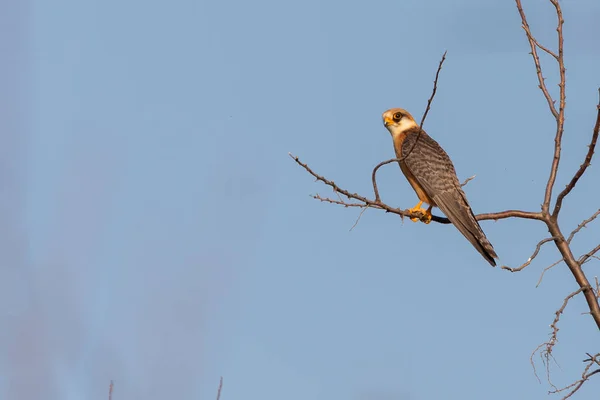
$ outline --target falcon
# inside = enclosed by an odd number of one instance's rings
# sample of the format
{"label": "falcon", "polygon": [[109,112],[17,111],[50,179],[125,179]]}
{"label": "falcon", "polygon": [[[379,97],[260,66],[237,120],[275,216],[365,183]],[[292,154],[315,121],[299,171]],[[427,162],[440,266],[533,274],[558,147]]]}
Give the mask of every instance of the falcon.
{"label": "falcon", "polygon": [[[399,160],[401,170],[416,193],[420,201],[409,212],[422,212],[423,216],[420,220],[427,224],[432,220],[431,209],[437,206],[447,217],[451,222],[492,266],[496,266],[495,258],[498,258],[493,247],[486,237],[474,215],[458,180],[453,163],[441,146],[424,131],[419,132],[419,126],[409,112],[400,108],[394,108],[384,112],[382,116],[384,124],[392,136],[396,155]],[[430,205],[426,210],[421,208],[423,203]],[[411,218],[416,223],[420,218]]]}

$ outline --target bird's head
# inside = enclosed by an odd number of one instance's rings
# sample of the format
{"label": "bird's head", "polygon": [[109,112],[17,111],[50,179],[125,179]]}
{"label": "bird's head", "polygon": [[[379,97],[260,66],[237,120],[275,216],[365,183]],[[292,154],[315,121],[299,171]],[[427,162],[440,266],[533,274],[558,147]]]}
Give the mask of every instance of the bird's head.
{"label": "bird's head", "polygon": [[407,130],[408,129],[418,127],[418,125],[415,121],[411,114],[405,110],[400,108],[393,108],[386,111],[382,114],[383,122],[385,126],[393,137]]}

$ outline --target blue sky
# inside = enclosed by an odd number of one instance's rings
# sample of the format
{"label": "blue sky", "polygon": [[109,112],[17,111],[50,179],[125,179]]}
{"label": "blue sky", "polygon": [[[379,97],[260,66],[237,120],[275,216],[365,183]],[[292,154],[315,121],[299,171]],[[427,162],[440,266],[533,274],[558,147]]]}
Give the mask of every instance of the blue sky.
{"label": "blue sky", "polygon": [[[331,194],[288,158],[289,151],[346,189],[369,195],[372,166],[393,156],[392,140],[380,121],[383,110],[402,106],[418,117],[423,112],[441,53],[449,52],[425,128],[452,156],[460,179],[478,175],[465,189],[475,213],[517,208],[538,211],[551,161],[554,122],[541,95],[513,1],[300,1],[35,1],[1,4],[0,43],[9,62],[2,63],[0,158],[2,186],[1,272],[0,397],[10,399],[105,399],[110,379],[115,381],[114,399],[214,399],[220,375],[224,377],[223,399],[470,399],[545,398],[549,386],[537,382],[529,362],[530,352],[547,338],[554,312],[576,285],[563,265],[547,273],[540,288],[535,287],[542,269],[560,257],[550,243],[530,267],[518,275],[490,267],[453,226],[415,224],[369,209],[351,232],[359,211],[318,203],[309,194]],[[568,107],[563,158],[556,188],[562,187],[582,161],[594,122],[600,63],[596,38],[600,36],[600,2],[564,2],[568,91]],[[579,377],[585,352],[597,352],[598,334],[581,298],[575,298],[563,316],[552,376],[557,386],[568,384]],[[503,265],[516,266],[524,262],[547,232],[542,224],[528,221],[481,222]],[[600,171],[595,163],[563,206],[561,221],[566,233],[598,209]],[[393,164],[380,171],[380,191],[386,203],[405,208],[413,207],[418,199]],[[532,28],[542,42],[554,47],[555,15],[545,0],[525,1]],[[585,229],[572,244],[577,255],[596,246],[600,224]],[[580,391],[583,399],[598,391],[600,381],[591,381]],[[555,93],[556,68],[548,63],[546,77]],[[599,274],[597,260],[585,265],[591,277]]]}

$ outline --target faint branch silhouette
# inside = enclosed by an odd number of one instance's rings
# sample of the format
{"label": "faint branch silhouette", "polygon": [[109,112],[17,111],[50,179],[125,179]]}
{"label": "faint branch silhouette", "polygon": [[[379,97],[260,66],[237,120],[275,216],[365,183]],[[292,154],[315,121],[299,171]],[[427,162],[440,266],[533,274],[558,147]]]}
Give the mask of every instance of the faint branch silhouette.
{"label": "faint branch silhouette", "polygon": [[220,381],[219,383],[217,395],[216,400],[220,400],[221,393],[223,385],[223,377],[220,377]]}

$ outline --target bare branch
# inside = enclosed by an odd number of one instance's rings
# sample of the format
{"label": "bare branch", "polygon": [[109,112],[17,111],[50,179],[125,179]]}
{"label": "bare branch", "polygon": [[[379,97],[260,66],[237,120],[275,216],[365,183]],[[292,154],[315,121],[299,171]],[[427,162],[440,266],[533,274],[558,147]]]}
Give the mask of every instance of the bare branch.
{"label": "bare branch", "polygon": [[479,221],[486,220],[497,220],[509,218],[517,218],[539,220],[543,220],[541,213],[532,212],[516,210],[507,210],[502,212],[479,214],[474,217]]}
{"label": "bare branch", "polygon": [[[378,200],[372,200],[358,194],[350,192],[341,188],[334,182],[314,172],[307,164],[300,161],[298,157],[289,153],[290,157],[316,179],[331,187],[336,193],[341,194],[350,199],[356,200],[362,203],[347,203],[343,201],[324,198],[317,194],[312,197],[320,201],[341,205],[345,207],[368,207],[378,209],[404,217],[421,219],[425,215],[421,212],[412,212],[408,210],[392,207]],[[517,210],[507,210],[503,212],[479,214],[474,217],[479,221],[486,220],[496,220],[510,218],[521,218],[528,219],[543,220],[541,213],[537,213]],[[444,224],[449,224],[451,223],[447,218],[434,215],[432,215],[432,221]],[[396,158],[377,165],[380,166],[392,162],[397,161]]]}
{"label": "bare branch", "polygon": [[352,207],[367,208],[368,206],[364,204],[358,203],[348,203],[342,200],[335,200],[330,198],[322,197],[318,194],[314,195],[311,195],[311,197],[317,200],[328,203],[334,204],[341,205],[347,208]]}
{"label": "bare branch", "polygon": [[521,0],[515,0],[517,8],[521,18],[523,28],[525,32],[531,48],[531,53],[535,66],[539,84],[539,87],[542,91],[547,101],[550,110],[554,117],[558,118],[559,114],[554,105],[554,101],[548,91],[545,82],[545,78],[543,78],[540,60],[537,51],[537,47],[541,48],[531,32],[526,16],[522,7]]}
{"label": "bare branch", "polygon": [[552,346],[547,350],[551,353],[551,348],[556,342],[559,329],[557,325],[560,319],[561,314],[563,313],[569,301],[578,294],[584,290],[580,288],[568,295],[564,300],[562,305],[555,313],[555,317],[550,327],[552,328],[553,332],[552,332],[550,341]]}
{"label": "bare branch", "polygon": [[112,400],[112,396],[114,387],[114,383],[111,379],[109,386],[109,391],[108,400]]}
{"label": "bare branch", "polygon": [[437,91],[437,86],[439,75],[446,57],[447,51],[445,51],[441,59],[437,69],[434,81],[434,84],[431,96],[428,100],[426,108],[424,113],[421,119],[419,127],[419,131],[416,139],[412,146],[404,157],[405,158],[409,156],[412,152],[419,141],[423,126],[424,123],[431,106],[433,100]]}
{"label": "bare branch", "polygon": [[583,292],[591,314],[598,328],[600,329],[600,306],[593,290],[581,266],[587,259],[600,249],[600,245],[589,253],[576,260],[558,225],[557,219],[552,218],[547,218],[546,223],[549,231],[555,238],[555,244],[562,256],[565,262],[580,288]]}
{"label": "bare branch", "polygon": [[[556,10],[557,20],[557,35],[558,51],[556,59],[559,69],[560,80],[559,84],[559,107],[557,111],[553,99],[549,93],[544,81],[537,51],[538,45],[532,34],[521,4],[521,0],[515,0],[517,8],[521,17],[523,30],[524,29],[530,45],[532,57],[535,65],[540,88],[556,121],[556,128],[553,158],[550,173],[546,187],[542,207],[542,214],[551,235],[556,238],[554,242],[584,295],[592,316],[600,330],[600,306],[587,278],[581,268],[581,264],[575,259],[569,246],[562,233],[558,224],[556,208],[551,216],[549,211],[553,187],[555,183],[561,155],[561,145],[564,128],[564,115],[566,104],[566,75],[564,61],[564,49],[563,26],[564,22],[561,7],[558,0],[549,0]],[[593,255],[593,251],[587,254]],[[582,173],[586,171],[584,167]],[[567,191],[562,197],[566,196]]]}
{"label": "bare branch", "polygon": [[599,214],[600,216],[600,209],[594,213],[591,217],[583,221],[578,225],[576,229],[572,231],[567,240],[567,243],[570,244],[570,243],[576,234],[589,223],[593,221]]}
{"label": "bare branch", "polygon": [[549,384],[556,389],[550,380],[550,361],[554,359],[552,354],[554,346],[555,346],[558,340],[558,330],[559,332],[558,324],[561,315],[572,298],[584,290],[580,288],[566,296],[562,305],[555,313],[555,317],[550,327],[552,332],[548,341],[539,345],[533,352],[530,358],[531,363],[532,363],[535,375],[539,380],[533,360],[534,355],[540,350],[540,355],[546,367],[546,375]]}
{"label": "bare branch", "polygon": [[398,162],[398,163],[403,159],[399,158],[396,158],[381,162],[375,166],[372,172],[372,183],[375,196],[375,200],[376,202],[380,202],[381,201],[376,179],[376,175],[379,168],[383,166],[393,162]]}
{"label": "bare branch", "polygon": [[549,49],[538,42],[536,38],[532,36],[531,38],[537,47],[554,58],[554,59],[558,61],[558,55]]}
{"label": "bare branch", "polygon": [[351,226],[350,231],[352,231],[357,225],[361,218],[363,214],[369,207],[367,206],[363,208],[360,213],[352,227]]}
{"label": "bare branch", "polygon": [[436,72],[432,93],[428,101],[426,109],[421,119],[419,129],[422,130],[423,126],[424,123],[431,106],[431,104],[434,98],[437,91],[437,84],[442,66],[446,58],[447,51],[445,51],[441,59]]}
{"label": "bare branch", "polygon": [[[556,217],[560,211],[564,198],[570,193],[586,170],[590,165],[593,157],[595,148],[600,130],[600,98],[597,107],[597,117],[592,136],[585,159],[569,183],[565,188],[558,196],[553,213],[553,217]],[[600,88],[599,90],[599,97],[600,95]]]}
{"label": "bare branch", "polygon": [[[410,211],[392,207],[380,201],[371,200],[356,193],[351,193],[346,190],[341,188],[334,182],[316,173],[306,164],[300,161],[298,157],[289,153],[289,155],[297,164],[301,166],[309,173],[318,180],[333,188],[335,192],[343,195],[350,199],[358,200],[364,204],[358,205],[355,203],[346,203],[344,202],[321,197],[318,195],[313,196],[313,198],[330,203],[342,205],[346,207],[368,207],[380,209],[396,214],[402,217],[421,218],[425,215],[420,212],[410,212]],[[436,216],[432,216],[432,221],[446,224],[451,222],[446,218]]]}
{"label": "bare branch", "polygon": [[527,261],[520,266],[515,268],[511,268],[507,266],[502,266],[501,269],[507,270],[511,272],[518,272],[522,270],[528,266],[535,259],[539,252],[543,244],[555,240],[555,239],[556,238],[552,237],[551,238],[547,238],[540,241],[536,246],[536,248],[532,255],[531,255]]}
{"label": "bare branch", "polygon": [[589,359],[583,360],[589,364],[587,364],[582,374],[582,378],[569,385],[562,388],[554,390],[549,392],[549,394],[554,394],[562,392],[566,390],[571,389],[571,391],[565,396],[561,399],[563,400],[567,399],[577,392],[586,381],[592,376],[598,373],[600,373],[600,369],[597,369],[591,372],[588,372],[594,364],[600,365],[600,353],[593,356],[588,353]]}
{"label": "bare branch", "polygon": [[[522,22],[522,26],[525,32],[531,48],[531,53],[535,66],[540,88],[548,104],[550,110],[556,121],[555,148],[550,174],[546,187],[542,209],[542,213],[545,215],[549,214],[549,210],[553,187],[555,182],[561,153],[561,146],[562,136],[564,129],[564,111],[566,104],[566,94],[565,90],[566,78],[564,62],[563,45],[563,20],[561,7],[557,0],[550,0],[556,10],[558,21],[557,27],[558,45],[558,56],[539,44],[532,34],[525,14],[522,7],[521,0],[515,0]],[[539,48],[555,57],[559,66],[560,82],[559,84],[560,94],[559,110],[556,109],[554,100],[548,91],[543,75],[539,57],[536,49]]]}
{"label": "bare branch", "polygon": [[540,285],[543,279],[545,273],[549,270],[563,261],[565,259],[560,259],[544,269],[541,274],[539,279],[536,285],[536,289]]}

